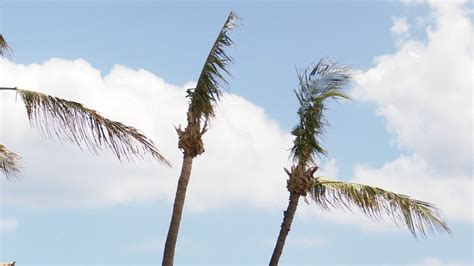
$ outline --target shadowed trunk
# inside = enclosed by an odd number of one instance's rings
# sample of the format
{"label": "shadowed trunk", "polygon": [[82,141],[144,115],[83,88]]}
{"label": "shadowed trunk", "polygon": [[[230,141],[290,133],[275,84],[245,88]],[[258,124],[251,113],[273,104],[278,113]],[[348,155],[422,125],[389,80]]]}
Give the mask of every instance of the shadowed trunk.
{"label": "shadowed trunk", "polygon": [[297,208],[300,195],[291,191],[290,194],[289,201],[287,209],[284,213],[284,218],[282,223],[281,228],[273,254],[269,265],[274,266],[278,265],[279,260],[283,250],[288,233],[290,230],[293,219]]}
{"label": "shadowed trunk", "polygon": [[174,261],[174,256],[176,243],[180,224],[183,209],[186,195],[186,192],[191,172],[193,157],[185,153],[183,160],[182,168],[180,176],[177,187],[173,209],[172,217],[165,245],[162,264],[164,266],[168,266],[173,265]]}

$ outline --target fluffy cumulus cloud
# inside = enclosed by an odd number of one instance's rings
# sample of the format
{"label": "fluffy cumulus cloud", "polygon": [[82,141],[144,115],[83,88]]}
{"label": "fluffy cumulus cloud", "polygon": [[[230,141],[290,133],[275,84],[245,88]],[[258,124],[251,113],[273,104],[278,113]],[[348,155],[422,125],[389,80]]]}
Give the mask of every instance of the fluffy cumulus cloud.
{"label": "fluffy cumulus cloud", "polygon": [[384,55],[377,57],[373,68],[358,73],[353,93],[356,99],[376,104],[378,114],[384,118],[388,128],[393,134],[395,143],[405,154],[379,168],[373,168],[362,165],[355,167],[353,181],[367,183],[384,187],[435,203],[440,208],[450,221],[473,222],[472,202],[473,184],[472,168],[473,162],[473,128],[472,83],[474,75],[472,48],[472,27],[469,15],[470,9],[465,1],[429,1],[433,11],[434,23],[426,28],[427,39],[425,41],[405,40],[396,53]]}
{"label": "fluffy cumulus cloud", "polygon": [[[49,141],[29,125],[24,106],[13,92],[2,92],[0,118],[1,139],[2,143],[23,157],[22,182],[9,182],[1,180],[1,198],[3,206],[47,207],[97,207],[123,203],[159,200],[172,201],[183,156],[177,148],[177,138],[174,125],[184,124],[187,107],[185,91],[194,84],[179,86],[167,84],[164,80],[145,70],[134,70],[121,66],[115,66],[106,76],[83,60],[73,60],[52,59],[42,64],[23,65],[5,61],[0,61],[0,74],[3,86],[16,86],[36,90],[66,99],[78,101],[108,117],[139,128],[156,142],[160,150],[173,164],[173,168],[168,168],[155,163],[120,163],[109,153],[104,153],[99,156],[84,152],[72,144]],[[291,145],[291,136],[280,129],[276,122],[269,119],[262,108],[234,94],[225,93],[217,109],[217,118],[212,121],[211,128],[204,137],[206,152],[195,160],[188,197],[188,207],[197,210],[237,204],[248,204],[258,207],[276,206],[286,201],[285,184],[286,177],[281,168],[288,164],[288,149]]]}
{"label": "fluffy cumulus cloud", "polygon": [[8,218],[0,218],[0,232],[5,233],[11,232],[15,230],[17,228],[18,224],[18,223],[17,219],[10,217],[6,217]]}

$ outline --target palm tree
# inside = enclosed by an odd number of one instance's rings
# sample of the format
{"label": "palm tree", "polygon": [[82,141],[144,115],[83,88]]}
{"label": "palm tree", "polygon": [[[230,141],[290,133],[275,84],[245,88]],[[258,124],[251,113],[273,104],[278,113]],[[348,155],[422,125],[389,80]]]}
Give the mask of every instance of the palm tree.
{"label": "palm tree", "polygon": [[290,169],[284,169],[289,177],[287,181],[287,188],[290,194],[288,207],[284,213],[284,217],[279,235],[269,265],[277,265],[280,257],[298,205],[299,197],[308,197],[324,209],[335,208],[351,209],[357,206],[365,215],[375,219],[381,219],[386,215],[393,219],[396,223],[404,223],[415,237],[419,235],[426,237],[426,233],[436,230],[451,233],[450,229],[440,217],[439,211],[432,204],[414,199],[378,188],[360,184],[342,182],[313,176],[318,169],[315,160],[317,155],[326,155],[327,151],[322,147],[320,141],[327,122],[324,115],[327,99],[350,99],[342,90],[350,81],[351,77],[349,69],[331,62],[321,61],[299,75],[299,89],[295,92],[300,105],[298,110],[299,122],[291,132],[294,137],[294,144],[291,150],[291,154],[294,164]]}
{"label": "palm tree", "polygon": [[[21,89],[16,87],[0,87],[0,91],[14,91],[19,95],[24,102],[29,120],[31,125],[38,128],[44,135],[50,138],[57,138],[62,141],[66,141],[74,143],[81,147],[86,147],[90,150],[96,153],[105,148],[111,150],[119,160],[126,159],[130,161],[136,158],[140,159],[144,159],[150,156],[164,164],[170,165],[168,161],[161,155],[152,140],[135,128],[116,121],[109,120],[101,115],[96,111],[85,107],[81,104],[76,102],[66,100],[34,91]],[[0,170],[4,173],[7,178],[17,176],[20,171],[20,161],[21,157],[0,144]],[[0,56],[8,55],[11,50],[2,35],[0,35]]]}
{"label": "palm tree", "polygon": [[208,121],[215,116],[214,107],[222,94],[220,86],[227,83],[223,75],[220,71],[230,74],[227,68],[228,64],[232,62],[232,58],[226,54],[224,48],[231,46],[233,42],[226,34],[233,28],[234,22],[238,19],[234,11],[230,13],[210,51],[200,75],[197,83],[196,88],[187,90],[187,97],[190,101],[187,113],[187,126],[183,131],[180,126],[176,128],[179,138],[178,146],[183,152],[183,161],[174,202],[172,217],[169,228],[165,245],[162,265],[173,265],[175,249],[182,213],[193,161],[195,157],[205,152],[202,137],[208,129]]}

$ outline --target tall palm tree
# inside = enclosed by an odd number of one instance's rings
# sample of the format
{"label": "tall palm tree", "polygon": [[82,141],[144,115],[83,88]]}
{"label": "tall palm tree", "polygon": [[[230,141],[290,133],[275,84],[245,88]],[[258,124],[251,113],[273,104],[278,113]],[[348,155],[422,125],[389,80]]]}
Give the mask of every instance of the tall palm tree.
{"label": "tall palm tree", "polygon": [[[140,159],[144,159],[149,156],[169,166],[169,163],[160,153],[151,139],[147,137],[136,128],[105,118],[96,111],[85,107],[79,103],[63,99],[38,92],[22,89],[15,87],[0,87],[0,91],[14,91],[19,95],[24,102],[29,120],[32,126],[37,127],[45,136],[71,142],[76,144],[81,148],[85,146],[90,150],[96,153],[105,148],[111,150],[119,160],[126,159],[130,161],[136,158]],[[21,157],[15,153],[7,149],[4,145],[0,144],[0,169],[7,178],[17,176],[20,171],[20,161]],[[11,50],[2,35],[0,35],[0,56],[2,57],[9,54]]]}
{"label": "tall palm tree", "polygon": [[238,19],[234,11],[230,13],[211,49],[198,80],[196,88],[187,90],[187,97],[190,101],[187,113],[187,126],[183,131],[180,126],[176,128],[179,138],[178,146],[183,152],[183,161],[174,202],[172,217],[169,228],[165,245],[162,265],[173,265],[174,261],[175,248],[184,204],[188,184],[192,167],[193,159],[205,151],[202,137],[208,129],[208,121],[215,116],[214,107],[222,94],[220,86],[227,83],[223,75],[220,71],[230,74],[227,68],[228,64],[232,62],[232,58],[225,53],[225,48],[231,46],[234,42],[226,34],[233,28],[234,22]]}
{"label": "tall palm tree", "polygon": [[299,75],[299,89],[295,92],[300,105],[298,110],[299,122],[291,132],[294,137],[294,144],[291,150],[291,154],[294,164],[290,169],[284,169],[289,177],[287,181],[287,188],[290,194],[288,206],[285,212],[279,235],[269,265],[277,265],[280,257],[297,208],[300,197],[308,197],[324,209],[335,208],[341,208],[349,210],[356,207],[369,217],[376,219],[382,219],[385,214],[398,223],[404,223],[415,237],[419,235],[425,237],[427,232],[431,232],[435,230],[451,233],[450,229],[440,217],[439,211],[432,204],[374,187],[364,185],[331,180],[323,177],[315,177],[314,175],[318,169],[315,160],[317,155],[324,155],[328,152],[323,148],[320,142],[327,121],[324,114],[327,99],[350,99],[342,90],[350,81],[351,77],[349,69],[331,62],[321,61]]}

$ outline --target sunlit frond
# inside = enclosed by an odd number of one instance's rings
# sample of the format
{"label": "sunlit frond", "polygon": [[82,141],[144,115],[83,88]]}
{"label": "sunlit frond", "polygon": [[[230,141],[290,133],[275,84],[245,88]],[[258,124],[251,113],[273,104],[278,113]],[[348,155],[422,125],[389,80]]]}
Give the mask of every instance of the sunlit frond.
{"label": "sunlit frond", "polygon": [[229,75],[230,74],[227,68],[228,64],[232,62],[232,58],[225,53],[225,48],[232,46],[233,42],[227,34],[234,26],[235,22],[238,18],[234,12],[230,12],[230,13],[216,40],[213,45],[204,65],[200,75],[195,89],[188,90],[188,96],[190,99],[189,111],[191,111],[195,119],[200,119],[202,115],[206,118],[213,117],[214,113],[213,105],[219,98],[222,92],[219,87],[227,83],[221,71]]}
{"label": "sunlit frond", "polygon": [[9,178],[17,176],[20,172],[20,163],[21,157],[15,153],[7,149],[4,145],[0,144],[0,171],[3,172],[6,177]]}
{"label": "sunlit frond", "polygon": [[440,232],[444,231],[450,233],[452,232],[440,216],[439,210],[430,203],[414,199],[407,196],[391,192],[375,187],[365,185],[335,181],[328,180],[317,178],[311,194],[311,198],[324,209],[333,208],[344,208],[350,210],[353,206],[357,207],[361,210],[368,216],[375,219],[383,219],[384,215],[387,215],[397,223],[403,222],[414,236],[420,235],[426,238],[426,233],[436,230]]}
{"label": "sunlit frond", "polygon": [[351,81],[350,69],[344,66],[339,66],[338,64],[321,60],[315,66],[304,71],[303,73],[298,75],[299,79],[299,89],[295,91],[297,97],[300,104],[298,111],[299,122],[291,132],[295,136],[294,145],[291,150],[291,154],[295,160],[303,163],[314,162],[315,156],[319,154],[326,155],[326,150],[321,146],[320,139],[327,123],[324,113],[326,106],[326,100],[331,99],[350,99],[343,91],[344,87]]}
{"label": "sunlit frond", "polygon": [[0,57],[2,57],[9,56],[11,53],[11,49],[10,47],[4,38],[2,34],[0,34]]}
{"label": "sunlit frond", "polygon": [[21,96],[26,106],[28,117],[33,126],[38,127],[47,137],[56,138],[74,143],[81,147],[84,145],[92,151],[97,153],[105,147],[111,150],[119,160],[125,158],[130,161],[134,158],[144,159],[149,155],[163,163],[169,165],[169,162],[159,153],[152,140],[148,138],[136,128],[105,118],[96,111],[85,107],[79,103],[62,99],[37,92],[26,90],[16,88],[17,93]]}

